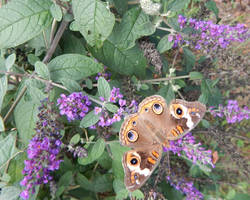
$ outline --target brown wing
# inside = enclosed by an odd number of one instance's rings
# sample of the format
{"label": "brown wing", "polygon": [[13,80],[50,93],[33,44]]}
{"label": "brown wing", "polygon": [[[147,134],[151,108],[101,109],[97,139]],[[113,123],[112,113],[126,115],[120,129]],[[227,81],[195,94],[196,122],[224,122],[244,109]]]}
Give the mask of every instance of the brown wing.
{"label": "brown wing", "polygon": [[156,95],[153,96],[149,97],[142,101],[139,106],[139,113],[144,124],[146,126],[150,133],[154,133],[153,134],[152,138],[156,139],[159,143],[166,144],[168,140],[175,140],[182,137],[195,127],[203,117],[205,113],[206,109],[205,105],[204,105],[199,102],[188,102],[183,100],[177,99],[172,101],[168,107],[163,97]]}
{"label": "brown wing", "polygon": [[162,155],[162,146],[159,144],[150,146],[146,149],[145,148],[141,149],[137,149],[129,151],[124,154],[122,162],[125,174],[124,178],[124,182],[126,187],[129,191],[133,191],[141,187],[146,181],[150,176],[159,163]]}
{"label": "brown wing", "polygon": [[168,141],[169,140],[174,140],[178,139],[182,137],[194,128],[200,121],[203,117],[206,111],[206,106],[203,104],[197,101],[193,102],[188,102],[183,100],[177,99],[171,102],[169,106],[169,118],[168,127],[166,127],[165,131],[164,131],[167,136]]}
{"label": "brown wing", "polygon": [[166,126],[168,126],[169,113],[168,112],[168,107],[166,103],[164,98],[158,95],[154,95],[146,98],[140,103],[138,113],[139,113],[141,117],[141,121],[143,121],[144,125],[149,131],[151,134],[152,132],[152,137],[155,141],[155,143],[159,143],[163,144],[166,139],[166,135],[164,134],[164,130]]}
{"label": "brown wing", "polygon": [[127,146],[133,148],[143,148],[144,146],[146,147],[152,145],[153,143],[152,135],[144,124],[144,123],[138,113],[135,113],[126,117],[120,129],[119,136],[120,143],[125,146]]}

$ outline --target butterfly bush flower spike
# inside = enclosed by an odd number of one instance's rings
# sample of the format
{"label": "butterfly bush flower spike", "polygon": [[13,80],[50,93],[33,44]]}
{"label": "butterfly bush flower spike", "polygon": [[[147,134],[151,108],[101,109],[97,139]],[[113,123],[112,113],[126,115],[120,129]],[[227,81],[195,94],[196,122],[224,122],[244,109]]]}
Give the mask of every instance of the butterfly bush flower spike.
{"label": "butterfly bush flower spike", "polygon": [[177,190],[181,192],[186,195],[186,200],[200,200],[204,199],[203,195],[200,191],[195,188],[193,182],[191,181],[187,181],[182,178],[178,177],[174,174],[171,174],[171,176],[167,176],[167,182],[169,182],[171,186],[172,186]]}
{"label": "butterfly bush flower spike", "polygon": [[217,117],[221,118],[225,117],[228,123],[230,124],[240,122],[245,119],[248,120],[250,117],[250,109],[246,106],[245,106],[242,108],[241,108],[236,100],[228,100],[228,102],[226,106],[219,105],[219,107],[218,108],[212,107],[209,108],[210,113],[215,117]]}
{"label": "butterfly bush flower spike", "polygon": [[61,149],[61,140],[60,130],[62,129],[62,125],[56,120],[58,116],[50,107],[46,104],[47,100],[45,100],[42,105],[39,109],[40,111],[38,115],[39,120],[36,125],[36,135],[31,139],[27,149],[27,155],[28,159],[24,161],[25,166],[23,171],[24,177],[20,184],[26,188],[21,192],[20,196],[24,199],[29,199],[30,193],[35,194],[35,186],[43,184],[46,184],[52,180],[53,178],[51,174],[54,171],[59,169],[59,166],[62,160],[58,159],[58,155]]}
{"label": "butterfly bush flower spike", "polygon": [[196,143],[195,140],[194,135],[193,137],[191,133],[186,134],[184,137],[174,141],[175,140],[170,141],[170,146],[168,147],[164,147],[164,151],[170,151],[179,156],[181,156],[184,154],[188,159],[192,160],[195,165],[198,162],[205,165],[209,164],[210,166],[214,167],[214,165],[212,161],[212,151],[210,150],[205,150],[204,147],[201,146],[201,143]]}
{"label": "butterfly bush flower spike", "polygon": [[[110,95],[109,99],[105,99],[104,97],[99,97],[100,100],[105,103],[112,103],[118,106],[118,110],[115,113],[111,114],[105,108],[99,107],[98,106],[94,108],[94,112],[96,115],[100,114],[100,116],[97,126],[103,127],[107,127],[112,125],[113,123],[118,122],[124,117],[125,113],[129,113],[134,112],[137,110],[137,105],[136,101],[133,100],[129,106],[126,106],[127,103],[125,99],[123,99],[123,95],[120,92],[120,88],[113,87],[110,93]],[[96,125],[90,127],[91,129],[95,129],[96,127]]]}
{"label": "butterfly bush flower spike", "polygon": [[60,114],[61,115],[66,115],[68,121],[79,120],[80,120],[88,113],[91,102],[88,97],[89,96],[84,95],[80,92],[74,92],[67,96],[65,94],[61,94],[60,98],[57,101],[57,105],[59,106]]}
{"label": "butterfly bush flower spike", "polygon": [[[181,30],[182,29],[189,27],[193,28],[195,32],[194,32],[188,36],[192,39],[192,43],[196,49],[207,48],[209,48],[214,49],[218,47],[225,48],[227,47],[234,42],[242,42],[246,41],[249,37],[250,35],[248,30],[245,25],[241,24],[237,24],[236,26],[223,25],[215,24],[211,21],[205,21],[193,19],[192,18],[188,19],[185,17],[181,15],[180,14],[178,18],[178,22]],[[182,38],[182,36],[177,34],[175,37],[176,37],[175,42],[175,46],[180,45],[186,41]]]}
{"label": "butterfly bush flower spike", "polygon": [[[124,96],[120,93],[120,89],[115,87],[114,86],[110,93],[110,96],[108,100],[104,99],[104,97],[100,97],[99,99],[103,102],[107,102],[117,104],[120,106],[117,112],[112,115],[114,116],[110,116],[109,112],[105,109],[100,107],[96,107],[94,108],[94,112],[96,115],[100,114],[100,116],[99,121],[97,125],[101,127],[107,127],[113,124],[113,123],[121,120],[121,116],[123,112],[124,109],[123,108],[126,104],[126,100],[122,99],[123,97]],[[90,128],[94,128],[97,126],[93,126]]]}

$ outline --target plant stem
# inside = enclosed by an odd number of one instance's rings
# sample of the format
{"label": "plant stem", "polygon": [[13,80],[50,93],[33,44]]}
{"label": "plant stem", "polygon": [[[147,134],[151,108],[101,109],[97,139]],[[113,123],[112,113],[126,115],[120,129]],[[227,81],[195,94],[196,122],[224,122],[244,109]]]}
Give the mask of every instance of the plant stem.
{"label": "plant stem", "polygon": [[44,63],[47,64],[51,58],[57,46],[59,41],[67,27],[69,23],[70,22],[64,21],[62,21],[58,30],[49,49],[46,54],[46,55],[43,60]]}
{"label": "plant stem", "polygon": [[49,47],[48,44],[46,37],[46,34],[44,30],[42,32],[44,41],[46,48],[47,51]]}
{"label": "plant stem", "polygon": [[162,78],[152,79],[146,80],[142,80],[141,83],[149,83],[163,81],[168,81],[172,80],[181,79],[190,78],[190,75],[185,75],[181,76],[171,77]]}
{"label": "plant stem", "polygon": [[171,29],[163,27],[155,27],[158,29],[170,32],[171,34],[178,33],[173,29]]}
{"label": "plant stem", "polygon": [[57,25],[57,21],[54,19],[53,18],[52,26],[50,34],[50,38],[49,45],[51,45],[53,41],[55,32],[56,30]]}

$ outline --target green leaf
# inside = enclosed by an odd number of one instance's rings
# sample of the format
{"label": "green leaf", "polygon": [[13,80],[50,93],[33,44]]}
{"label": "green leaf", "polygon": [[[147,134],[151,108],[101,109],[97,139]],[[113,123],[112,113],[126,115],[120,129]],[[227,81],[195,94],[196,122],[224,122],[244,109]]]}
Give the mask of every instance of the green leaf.
{"label": "green leaf", "polygon": [[87,190],[92,190],[92,185],[90,181],[83,175],[79,173],[77,173],[76,180],[77,183],[83,188]]}
{"label": "green leaf", "polygon": [[234,200],[249,200],[250,199],[250,195],[248,194],[240,193],[236,193],[233,199]]}
{"label": "green leaf", "polygon": [[79,30],[84,37],[87,41],[89,45],[93,46],[96,45],[96,46],[100,46],[99,44],[106,40],[109,35],[111,34],[113,27],[115,23],[115,18],[114,16],[107,7],[104,3],[99,0],[73,0],[72,3],[73,12],[76,24],[77,24]]}
{"label": "green leaf", "polygon": [[175,97],[175,93],[174,92],[171,84],[167,84],[169,85],[166,85],[162,87],[161,88],[157,93],[159,95],[160,95],[165,98],[167,103],[169,104]]}
{"label": "green leaf", "polygon": [[219,10],[216,5],[216,3],[212,0],[208,1],[205,3],[205,5],[206,7],[215,14],[216,18],[218,19]]}
{"label": "green leaf", "polygon": [[86,128],[91,126],[97,123],[99,120],[100,115],[96,115],[94,112],[94,111],[93,109],[92,111],[88,113],[88,114],[84,116],[80,123],[80,127],[82,128]]}
{"label": "green leaf", "polygon": [[233,200],[236,194],[236,191],[234,189],[230,189],[226,197],[226,199],[231,200],[232,198]]}
{"label": "green leaf", "polygon": [[117,47],[117,44],[111,40],[107,39],[104,43],[102,48],[98,49],[90,48],[91,53],[93,54],[95,58],[96,58],[104,64],[104,65],[109,66],[110,69],[121,74],[127,75],[131,75],[135,74],[139,76],[140,77],[144,77],[145,75],[145,69],[147,65],[147,62],[141,50],[136,46],[128,50],[123,50]]}
{"label": "green leaf", "polygon": [[100,175],[96,176],[92,183],[94,187],[93,186],[92,191],[97,192],[95,193],[100,192],[104,192],[111,191],[112,189],[112,180],[110,174],[103,174],[105,175]]}
{"label": "green leaf", "polygon": [[201,122],[203,127],[208,128],[210,128],[211,125],[210,125],[209,121],[208,121],[204,119],[202,119]]}
{"label": "green leaf", "polygon": [[19,181],[23,179],[23,174],[22,172],[24,168],[24,160],[28,159],[27,158],[26,152],[19,151],[17,155],[12,159],[11,160],[11,161],[8,168],[8,174],[10,175],[11,179],[9,182],[9,184],[15,184],[17,182],[21,182]]}
{"label": "green leaf", "polygon": [[14,53],[10,55],[9,55],[5,61],[5,64],[7,71],[10,71],[11,67],[14,65],[16,58],[16,54]]}
{"label": "green leaf", "polygon": [[[1,111],[4,98],[5,95],[7,91],[8,85],[8,83],[7,76],[5,75],[2,76],[0,73],[0,92],[1,90],[0,95],[0,111]],[[0,58],[0,69],[4,71],[6,71],[5,62],[6,61],[2,58]]]}
{"label": "green leaf", "polygon": [[119,107],[111,103],[105,103],[104,105],[107,110],[113,113],[116,113],[119,108],[117,108]]}
{"label": "green leaf", "polygon": [[35,64],[35,72],[42,78],[47,79],[45,80],[50,80],[50,75],[47,65],[40,61],[37,61]]}
{"label": "green leaf", "polygon": [[[35,56],[40,56],[45,52],[47,52],[47,49],[48,41],[50,41],[51,26],[49,26],[41,33],[37,36],[27,42],[27,46],[35,49]],[[31,63],[33,66],[36,61],[37,61],[41,60],[40,59],[36,59],[34,63]],[[31,61],[28,58],[29,62]]]}
{"label": "green leaf", "polygon": [[38,120],[38,116],[37,118],[39,104],[36,104],[32,101],[28,101],[26,102],[23,100],[19,102],[14,111],[14,118],[17,128],[19,134],[19,138],[21,141],[22,142],[27,145],[33,134],[34,135],[35,134],[35,130],[34,129],[36,125],[36,121]]}
{"label": "green leaf", "polygon": [[145,199],[144,195],[141,191],[137,189],[138,190],[133,191],[131,195],[133,195],[131,196],[136,198],[134,199]]}
{"label": "green leaf", "polygon": [[195,56],[188,48],[184,47],[183,49],[184,55],[184,59],[183,61],[185,62],[183,62],[186,68],[186,72],[190,72],[194,66],[195,64],[196,58]]}
{"label": "green leaf", "polygon": [[190,80],[203,79],[203,74],[202,74],[199,72],[194,71],[189,73],[190,79],[189,77]]}
{"label": "green leaf", "polygon": [[169,35],[165,35],[159,42],[157,46],[157,48],[160,53],[164,53],[165,51],[169,50],[173,47],[174,43],[174,41],[171,41],[171,43],[168,39]]}
{"label": "green leaf", "polygon": [[0,49],[5,48],[14,47],[19,45],[33,38],[41,33],[51,22],[52,18],[49,11],[50,6],[51,2],[47,0],[25,0],[27,1],[19,0],[13,0],[4,5],[0,10]]}
{"label": "green leaf", "polygon": [[116,196],[116,200],[125,199],[127,199],[129,193],[127,189],[122,189],[124,190],[120,190],[118,194]]}
{"label": "green leaf", "polygon": [[122,159],[124,152],[128,151],[129,149],[128,147],[124,147],[119,144],[120,143],[115,142],[111,142],[110,144],[109,142],[111,152],[113,157],[112,166],[113,172],[116,179],[124,180],[124,173],[122,165]]}
{"label": "green leaf", "polygon": [[83,158],[79,158],[78,160],[80,165],[86,165],[93,162],[99,158],[102,154],[104,151],[105,147],[105,143],[104,139],[100,138],[99,138],[95,144],[93,146],[88,156],[88,157]]}
{"label": "green leaf", "polygon": [[4,166],[7,166],[8,164],[7,160],[8,161],[9,161],[17,151],[16,146],[15,148],[16,138],[16,133],[14,132],[7,135],[4,139],[0,140],[0,164],[1,170],[0,172],[3,172],[5,168]]}
{"label": "green leaf", "polygon": [[115,179],[113,182],[113,187],[115,191],[116,195],[116,199],[126,199],[128,197],[129,191],[126,189],[123,181],[119,179]]}
{"label": "green leaf", "polygon": [[100,175],[99,173],[96,174],[93,181],[93,177],[90,182],[90,180],[89,180],[83,175],[79,173],[78,173],[76,178],[77,184],[78,184],[83,188],[86,190],[92,191],[97,193],[100,192],[104,192],[111,191],[112,189],[112,182],[111,175],[109,174]]}
{"label": "green leaf", "polygon": [[82,91],[82,89],[78,82],[74,80],[63,78],[62,78],[58,81],[60,82],[66,87],[68,91],[72,93],[73,92],[78,92]]}
{"label": "green leaf", "polygon": [[150,87],[146,84],[141,84],[140,89],[143,90],[148,90],[149,88]]}
{"label": "green leaf", "polygon": [[189,4],[190,0],[175,0],[171,2],[168,7],[168,10],[175,12],[180,11],[185,8],[187,8],[187,7]]}
{"label": "green leaf", "polygon": [[237,145],[239,148],[243,148],[244,146],[244,141],[239,139],[238,141],[237,139]]}
{"label": "green leaf", "polygon": [[65,186],[61,186],[59,187],[58,187],[56,191],[55,196],[59,198],[57,199],[61,199],[59,197],[62,195],[65,189]]}
{"label": "green leaf", "polygon": [[203,80],[201,86],[201,90],[202,94],[199,98],[199,101],[205,104],[208,104],[208,106],[218,106],[222,101],[222,95],[220,91],[217,87],[212,80],[206,79],[208,80]]}
{"label": "green leaf", "polygon": [[86,86],[88,89],[92,89],[93,88],[93,84],[91,79],[87,79],[85,80]]}
{"label": "green leaf", "polygon": [[83,55],[75,54],[65,54],[63,55],[55,57],[57,58],[52,59],[48,65],[48,67],[50,71],[51,77],[53,81],[57,81],[61,79],[61,78],[65,78],[75,80],[79,80],[84,78],[95,74],[102,71],[103,67],[98,63],[94,61],[94,59],[88,57]]}
{"label": "green leaf", "polygon": [[105,143],[104,139],[101,138],[100,137],[94,145],[90,153],[90,158],[91,156],[92,160],[95,160],[99,158],[102,154],[105,148]]}
{"label": "green leaf", "polygon": [[36,65],[34,64],[38,61],[40,61],[39,57],[35,56],[37,55],[32,54],[28,54],[28,62],[32,65]]}
{"label": "green leaf", "polygon": [[123,181],[119,179],[114,179],[113,183],[113,187],[116,194],[117,194],[122,190],[126,189],[125,185]]}
{"label": "green leaf", "polygon": [[62,11],[60,7],[60,6],[55,3],[53,3],[50,8],[50,11],[54,19],[55,17],[56,21],[61,21],[62,17]]}
{"label": "green leaf", "polygon": [[127,11],[123,17],[121,23],[115,27],[114,32],[113,30],[112,36],[118,45],[119,50],[120,49],[129,49],[135,46],[135,40],[143,36],[152,35],[155,31],[155,26],[152,24],[148,15],[144,13],[140,7],[134,7]]}
{"label": "green leaf", "polygon": [[110,94],[111,90],[108,82],[102,77],[101,76],[98,80],[97,89],[98,87],[98,92],[99,96],[106,98],[104,99],[108,101],[110,97]]}
{"label": "green leaf", "polygon": [[21,191],[19,187],[13,186],[8,186],[1,188],[0,199],[3,200],[14,200],[19,199],[19,195]]}
{"label": "green leaf", "polygon": [[0,132],[3,132],[5,129],[3,119],[0,115]]}
{"label": "green leaf", "polygon": [[72,145],[73,145],[77,144],[80,140],[80,134],[76,134],[71,138],[70,143]]}
{"label": "green leaf", "polygon": [[112,159],[106,151],[104,151],[102,155],[99,157],[97,161],[100,166],[105,169],[108,170],[112,167]]}
{"label": "green leaf", "polygon": [[123,1],[119,0],[113,0],[115,6],[119,14],[123,15],[126,11],[128,8],[128,0],[121,0]]}
{"label": "green leaf", "polygon": [[78,54],[85,55],[87,54],[86,49],[85,49],[83,40],[73,35],[72,32],[66,31],[63,35],[63,36],[60,41],[60,47],[61,47],[64,54],[70,54],[70,53],[74,54]]}
{"label": "green leaf", "polygon": [[59,180],[58,185],[59,186],[66,186],[66,187],[70,185],[73,180],[73,175],[72,171],[68,171],[62,175]]}
{"label": "green leaf", "polygon": [[38,106],[41,102],[41,100],[43,100],[48,96],[42,92],[39,88],[31,86],[30,84],[28,87],[28,92],[31,97],[31,98],[33,102],[38,104]]}

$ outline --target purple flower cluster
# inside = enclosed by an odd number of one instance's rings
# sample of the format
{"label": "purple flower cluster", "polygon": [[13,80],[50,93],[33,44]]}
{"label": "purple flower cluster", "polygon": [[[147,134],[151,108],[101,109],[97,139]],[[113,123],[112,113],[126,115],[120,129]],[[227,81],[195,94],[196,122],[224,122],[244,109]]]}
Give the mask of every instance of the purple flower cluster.
{"label": "purple flower cluster", "polygon": [[67,145],[67,147],[68,151],[72,153],[74,157],[78,157],[80,158],[87,157],[88,155],[88,154],[87,150],[83,147],[78,146],[74,147],[71,145]]}
{"label": "purple flower cluster", "polygon": [[174,35],[169,35],[168,37],[168,41],[170,42],[174,41],[173,48],[175,48],[179,46],[186,45],[184,44],[189,44],[189,42],[183,38],[183,36],[179,33]]}
{"label": "purple flower cluster", "polygon": [[[102,97],[100,97],[100,100],[105,103],[111,103],[118,104],[119,107],[116,113],[114,113],[111,117],[110,114],[105,108],[97,107],[94,108],[95,113],[97,116],[100,112],[101,114],[97,125],[101,127],[107,127],[111,125],[116,122],[120,121],[122,116],[125,114],[123,113],[127,113],[131,110],[136,110],[137,106],[137,105],[136,101],[132,101],[130,105],[127,108],[126,105],[126,101],[127,100],[123,99],[123,95],[120,93],[120,89],[115,87],[112,88],[109,99],[107,100]],[[96,128],[96,126],[95,125],[90,128]]]}
{"label": "purple flower cluster", "polygon": [[95,80],[98,80],[100,78],[98,77],[103,77],[104,78],[109,82],[110,81],[111,73],[107,72],[106,73],[107,67],[108,66],[104,66],[104,68],[103,72],[98,72],[96,78],[95,76]]}
{"label": "purple flower cluster", "polygon": [[91,101],[89,100],[88,96],[84,96],[81,92],[74,92],[67,96],[65,94],[61,94],[59,99],[57,101],[57,105],[59,105],[60,114],[62,115],[66,115],[68,120],[68,121],[77,120],[81,120],[86,114],[89,110],[89,106],[91,105]]}
{"label": "purple flower cluster", "polygon": [[194,187],[194,185],[192,181],[187,182],[182,178],[177,177],[177,176],[173,174],[170,176],[166,176],[167,180],[170,184],[172,186],[177,190],[185,194],[186,196],[186,200],[200,200],[204,198],[202,193]]}
{"label": "purple flower cluster", "polygon": [[189,133],[183,137],[179,139],[174,141],[170,141],[170,143],[169,147],[164,147],[164,151],[171,151],[179,156],[185,155],[188,159],[193,161],[194,164],[200,163],[206,165],[208,164],[214,167],[214,165],[212,161],[212,151],[210,150],[205,150],[205,148],[201,146],[201,143],[195,143],[195,140],[194,135],[193,137],[191,133]]}
{"label": "purple flower cluster", "polygon": [[221,118],[226,117],[227,122],[230,123],[236,123],[246,119],[248,120],[250,117],[250,110],[247,106],[243,107],[244,108],[239,107],[237,100],[228,100],[228,102],[226,106],[219,105],[218,109],[214,107],[210,107],[209,110],[211,114],[215,117],[219,117]]}
{"label": "purple flower cluster", "polygon": [[39,108],[40,110],[38,115],[39,119],[36,125],[36,135],[31,139],[27,149],[27,154],[28,160],[24,161],[25,166],[23,171],[24,177],[20,184],[26,188],[21,192],[20,196],[24,199],[29,199],[30,193],[34,194],[36,185],[46,184],[52,180],[51,172],[59,169],[59,165],[63,161],[57,158],[61,148],[62,143],[60,139],[61,138],[60,131],[62,127],[60,123],[56,120],[58,115],[48,106],[44,104]]}
{"label": "purple flower cluster", "polygon": [[[200,49],[203,47],[208,47],[214,49],[218,47],[225,48],[229,46],[232,42],[243,42],[247,39],[248,39],[250,35],[247,28],[242,24],[237,24],[236,26],[222,25],[215,24],[211,21],[203,21],[190,18],[189,20],[185,17],[179,14],[178,21],[181,29],[188,27],[189,27],[193,28],[196,32],[191,34],[190,37],[194,39],[194,45],[196,49]],[[178,44],[182,42],[184,41],[183,40],[182,36],[176,36],[176,42],[174,42]]]}

